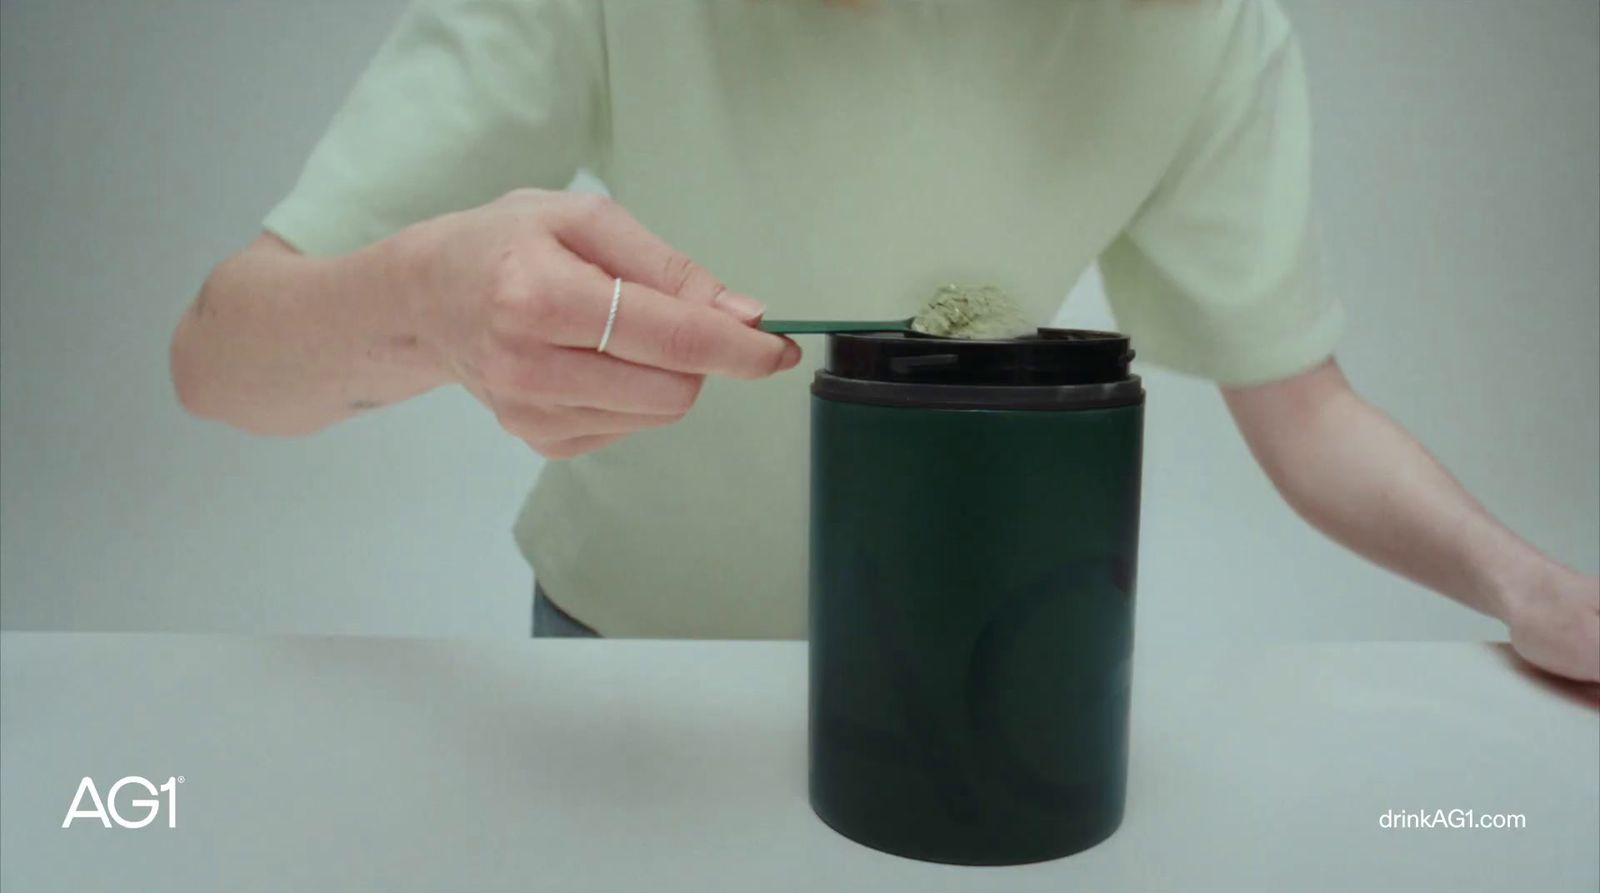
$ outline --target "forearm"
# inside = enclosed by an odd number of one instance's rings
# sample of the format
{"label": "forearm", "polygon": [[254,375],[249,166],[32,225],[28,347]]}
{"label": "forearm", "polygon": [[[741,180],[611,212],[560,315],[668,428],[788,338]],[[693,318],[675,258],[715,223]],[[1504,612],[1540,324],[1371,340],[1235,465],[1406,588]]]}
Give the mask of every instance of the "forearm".
{"label": "forearm", "polygon": [[1498,522],[1409,434],[1350,389],[1335,366],[1314,386],[1277,402],[1270,393],[1245,400],[1231,393],[1228,401],[1254,454],[1289,504],[1319,530],[1370,560],[1488,615],[1506,618],[1508,594],[1526,588],[1554,569],[1550,560]]}
{"label": "forearm", "polygon": [[442,368],[421,346],[404,293],[407,282],[403,249],[388,242],[337,258],[304,257],[272,236],[264,236],[247,249],[223,262],[213,271],[176,328],[171,346],[171,374],[179,399],[189,412],[257,433],[283,435],[309,433],[364,410],[418,395],[448,380]]}

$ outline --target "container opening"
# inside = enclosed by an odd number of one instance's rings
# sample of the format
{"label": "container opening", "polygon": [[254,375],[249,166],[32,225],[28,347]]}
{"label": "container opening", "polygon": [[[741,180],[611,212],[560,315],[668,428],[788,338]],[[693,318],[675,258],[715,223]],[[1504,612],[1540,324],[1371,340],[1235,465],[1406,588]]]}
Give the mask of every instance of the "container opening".
{"label": "container opening", "polygon": [[1033,334],[1003,339],[960,339],[909,332],[843,333],[829,335],[825,371],[829,376],[866,382],[999,386],[1052,386],[1114,383],[1128,380],[1133,353],[1128,336],[1112,332],[1058,328],[1039,328]]}

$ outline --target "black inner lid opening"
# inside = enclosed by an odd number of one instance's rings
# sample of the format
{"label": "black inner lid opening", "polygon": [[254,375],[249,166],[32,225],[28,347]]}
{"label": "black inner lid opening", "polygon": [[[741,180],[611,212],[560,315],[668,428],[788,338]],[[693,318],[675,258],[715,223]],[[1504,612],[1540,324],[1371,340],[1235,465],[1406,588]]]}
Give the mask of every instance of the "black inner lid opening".
{"label": "black inner lid opening", "polygon": [[1076,329],[1040,328],[1034,335],[998,340],[958,339],[899,332],[830,334],[824,372],[840,378],[890,383],[1004,386],[1049,386],[1112,383],[1128,380],[1133,353],[1128,336],[1117,333]]}

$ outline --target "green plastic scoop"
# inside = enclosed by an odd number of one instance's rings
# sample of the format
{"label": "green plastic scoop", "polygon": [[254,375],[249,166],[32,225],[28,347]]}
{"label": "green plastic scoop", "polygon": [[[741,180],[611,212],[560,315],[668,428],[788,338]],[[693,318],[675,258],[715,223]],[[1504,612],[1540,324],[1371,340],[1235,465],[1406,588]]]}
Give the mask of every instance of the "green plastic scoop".
{"label": "green plastic scoop", "polygon": [[911,328],[912,318],[896,320],[872,321],[848,320],[762,320],[756,328],[766,332],[785,335],[826,334],[844,332],[862,332],[915,331]]}
{"label": "green plastic scoop", "polygon": [[1013,338],[1033,333],[1035,329],[1018,307],[1000,290],[992,286],[962,286],[953,284],[940,287],[931,302],[912,318],[891,320],[764,320],[757,325],[759,329],[770,333],[788,335],[852,332],[910,332],[924,335],[960,338],[997,339]]}

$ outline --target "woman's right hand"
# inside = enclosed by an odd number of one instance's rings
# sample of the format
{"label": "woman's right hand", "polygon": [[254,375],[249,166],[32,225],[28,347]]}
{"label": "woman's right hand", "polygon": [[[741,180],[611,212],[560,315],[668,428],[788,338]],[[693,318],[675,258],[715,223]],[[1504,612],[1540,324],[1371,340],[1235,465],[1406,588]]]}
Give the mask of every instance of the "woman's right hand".
{"label": "woman's right hand", "polygon": [[[422,350],[494,412],[501,426],[549,459],[567,458],[600,448],[633,432],[673,423],[691,409],[707,374],[754,380],[794,367],[801,357],[794,342],[753,328],[765,310],[756,300],[727,290],[716,278],[648,231],[616,203],[598,195],[520,189],[482,207],[434,218],[410,229],[398,239],[408,305]],[[597,350],[611,308],[614,279],[623,279],[617,315],[605,354]]]}

